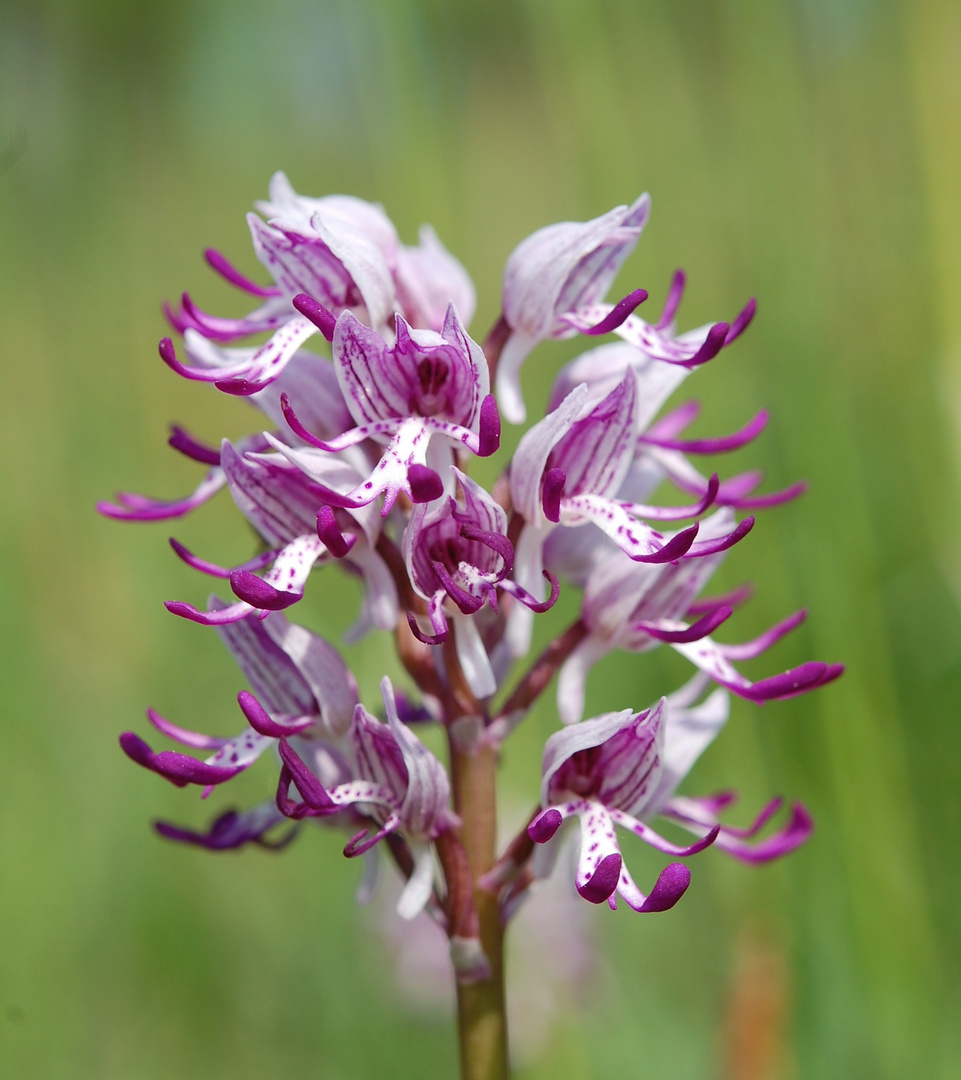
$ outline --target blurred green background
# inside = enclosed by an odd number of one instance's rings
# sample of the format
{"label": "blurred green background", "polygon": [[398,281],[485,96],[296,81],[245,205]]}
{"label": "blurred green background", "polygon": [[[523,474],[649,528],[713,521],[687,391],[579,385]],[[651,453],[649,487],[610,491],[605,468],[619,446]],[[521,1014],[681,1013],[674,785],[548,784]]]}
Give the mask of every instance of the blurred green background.
{"label": "blurred green background", "polygon": [[[693,861],[694,884],[678,909],[657,919],[590,909],[584,922],[603,958],[519,1072],[525,1080],[659,1075],[681,1080],[961,1077],[961,802],[958,420],[961,416],[961,10],[954,0],[460,0],[278,0],[269,6],[252,0],[1,0],[0,14],[0,296],[3,329],[2,730],[0,813],[0,1076],[77,1080],[452,1077],[457,1056],[447,1017],[398,994],[374,915],[353,906],[359,867],[340,858],[338,836],[310,830],[284,853],[213,856],[163,843],[148,828],[154,816],[199,825],[238,796],[266,797],[272,771],[264,765],[206,804],[127,763],[115,744],[120,729],[144,730],[147,703],[189,728],[235,731],[239,677],[212,633],[165,614],[163,598],[203,599],[203,584],[168,551],[168,532],[218,562],[244,556],[250,540],[225,496],[175,527],[126,525],[97,518],[92,505],[118,488],[174,497],[193,486],[198,469],[163,446],[170,419],[214,440],[255,425],[246,405],[175,377],[156,357],[160,300],[188,288],[207,311],[240,314],[246,306],[201,263],[208,244],[254,272],[243,215],[279,167],[305,195],[345,191],[382,202],[408,243],[427,220],[471,271],[481,295],[475,337],[497,316],[502,262],[521,237],[554,220],[589,218],[650,189],[654,217],[618,284],[649,287],[657,309],[676,266],[690,274],[681,327],[731,316],[754,294],[760,311],[750,333],[683,388],[705,402],[697,431],[721,434],[769,406],[769,431],[724,470],[763,465],[771,488],[807,476],[813,489],[801,502],[769,513],[723,568],[722,587],[751,578],[759,590],[725,638],[742,640],[801,605],[811,609],[809,624],[749,670],[755,677],[810,657],[847,662],[842,682],[803,699],[759,709],[737,700],[729,727],[697,767],[687,791],[739,786],[745,816],[775,791],[807,801],[819,825],[808,847],[779,865],[752,871],[709,851]],[[675,656],[612,658],[591,679],[591,710],[647,704],[687,674]],[[505,799],[521,813],[534,801],[541,743],[555,724],[548,699],[506,751]],[[356,597],[328,578],[315,582],[306,617],[316,628],[339,635]],[[530,402],[543,402],[552,374],[577,344],[544,347],[524,372]],[[351,651],[369,700],[390,646],[374,638]],[[660,863],[638,843],[627,854],[641,880],[652,880]],[[528,969],[520,1009],[554,976]]]}

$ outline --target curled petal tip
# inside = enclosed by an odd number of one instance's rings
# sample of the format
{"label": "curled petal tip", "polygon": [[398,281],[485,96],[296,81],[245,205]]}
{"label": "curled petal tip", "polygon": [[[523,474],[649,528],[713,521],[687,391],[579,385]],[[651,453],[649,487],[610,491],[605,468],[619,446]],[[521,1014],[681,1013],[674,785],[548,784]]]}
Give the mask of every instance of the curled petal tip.
{"label": "curled petal tip", "polygon": [[673,907],[683,895],[690,883],[690,871],[685,865],[678,863],[671,863],[660,874],[651,893],[640,909],[646,913],[666,911]]}
{"label": "curled petal tip", "polygon": [[842,665],[830,665],[817,661],[809,661],[785,672],[759,681],[744,689],[732,687],[736,692],[758,702],[788,698],[804,693],[838,677],[843,669]]}
{"label": "curled petal tip", "polygon": [[[305,804],[309,808],[317,811],[329,813],[336,810],[336,805],[320,782],[290,745],[286,738],[282,737],[279,742],[279,753],[286,769],[289,779],[293,781]],[[278,797],[278,806],[286,816],[290,816],[281,805]],[[281,785],[286,778],[282,776]]]}
{"label": "curled petal tip", "polygon": [[174,345],[170,337],[163,337],[159,343],[158,348],[159,354],[166,364],[178,371],[179,366]]}
{"label": "curled petal tip", "polygon": [[302,599],[302,593],[279,590],[268,582],[249,571],[241,570],[233,570],[229,579],[232,590],[238,598],[256,608],[271,611],[279,611],[291,606]]}
{"label": "curled petal tip", "polygon": [[747,329],[754,317],[757,307],[756,299],[752,297],[747,303],[744,308],[739,314],[730,328],[725,338],[724,344],[729,345]]}
{"label": "curled petal tip", "polygon": [[254,381],[241,377],[217,380],[214,385],[219,391],[235,396],[250,396],[264,388],[269,384]]}
{"label": "curled petal tip", "polygon": [[317,327],[328,342],[332,342],[336,322],[336,318],[332,312],[307,294],[302,293],[295,296],[292,302],[295,309]]}
{"label": "curled petal tip", "polygon": [[168,445],[191,459],[210,466],[220,466],[220,450],[206,446],[195,439],[181,427],[174,425],[171,429],[171,434],[168,440]]}
{"label": "curled petal tip", "polygon": [[443,481],[438,473],[427,466],[415,463],[408,466],[407,477],[410,488],[411,498],[414,503],[428,503],[440,498],[444,493]]}
{"label": "curled petal tip", "polygon": [[318,536],[332,556],[339,559],[347,555],[356,542],[357,538],[356,534],[345,535],[341,530],[331,507],[325,505],[318,511],[316,528]]}
{"label": "curled petal tip", "polygon": [[164,606],[170,612],[180,617],[201,623],[206,623],[205,613],[199,611],[194,607],[186,602],[172,601],[165,601]]}
{"label": "curled petal tip", "polygon": [[560,521],[560,502],[563,497],[566,480],[566,474],[562,469],[552,468],[545,473],[542,491],[542,507],[546,518],[554,524]]}
{"label": "curled petal tip", "polygon": [[146,742],[132,732],[127,732],[120,736],[120,744],[127,756],[140,765],[162,776],[177,786],[182,787],[189,783],[202,784],[207,786],[221,783],[230,779],[242,771],[242,767],[226,768],[202,762],[188,755],[171,751],[154,752]]}
{"label": "curled petal tip", "polygon": [[586,335],[597,336],[611,332],[621,326],[636,308],[648,298],[648,292],[642,288],[633,291],[618,302],[605,318],[595,325],[583,331]]}
{"label": "curled petal tip", "polygon": [[685,555],[692,547],[699,529],[699,525],[697,522],[681,531],[659,549],[651,554],[646,555],[630,556],[635,561],[650,564],[659,564],[673,562]]}
{"label": "curled petal tip", "polygon": [[140,737],[132,732],[124,732],[119,737],[119,746],[130,759],[139,764],[147,767],[153,752],[149,745]]}
{"label": "curled petal tip", "polygon": [[332,450],[329,444],[318,438],[306,429],[297,417],[286,393],[282,393],[280,397],[281,410],[286,421],[294,434],[310,445],[326,451]]}
{"label": "curled petal tip", "polygon": [[705,363],[717,356],[725,344],[730,328],[729,324],[722,322],[711,327],[703,343],[694,355],[684,362],[684,367],[695,367]]}
{"label": "curled petal tip", "polygon": [[582,884],[575,885],[579,895],[591,903],[600,904],[607,900],[615,892],[622,868],[622,856],[617,853],[611,853],[602,859],[597,866],[591,878]]}
{"label": "curled petal tip", "polygon": [[478,456],[483,457],[491,456],[499,449],[501,434],[501,420],[494,395],[488,394],[483,400],[480,410],[478,440]]}
{"label": "curled petal tip", "polygon": [[563,819],[561,813],[553,808],[549,808],[532,821],[528,827],[528,835],[533,842],[543,844],[550,840],[561,826]]}
{"label": "curled petal tip", "polygon": [[239,691],[238,696],[238,703],[245,717],[252,728],[259,734],[272,738],[281,738],[298,732],[311,724],[311,718],[306,717],[293,724],[281,725],[274,722],[255,696],[247,691]]}
{"label": "curled petal tip", "polygon": [[435,646],[443,644],[448,638],[449,634],[449,630],[445,629],[435,635],[426,634],[421,631],[413,614],[409,610],[406,614],[408,623],[411,631],[415,638],[422,643],[431,646]]}
{"label": "curled petal tip", "polygon": [[695,642],[709,635],[729,618],[733,613],[733,609],[729,606],[721,606],[705,615],[690,626],[682,630],[669,630],[663,629],[656,624],[642,621],[636,624],[636,628],[642,630],[657,640],[675,644]]}

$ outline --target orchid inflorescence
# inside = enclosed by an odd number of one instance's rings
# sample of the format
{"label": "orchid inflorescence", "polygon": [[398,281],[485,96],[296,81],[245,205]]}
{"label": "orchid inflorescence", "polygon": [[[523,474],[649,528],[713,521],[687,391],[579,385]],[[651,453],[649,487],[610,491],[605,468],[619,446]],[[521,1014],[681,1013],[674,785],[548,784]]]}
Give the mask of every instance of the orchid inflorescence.
{"label": "orchid inflorescence", "polygon": [[[266,414],[269,429],[212,447],[175,426],[169,444],[208,469],[194,493],[171,503],[125,493],[99,510],[123,521],[165,521],[186,515],[225,487],[264,545],[240,566],[222,567],[170,541],[185,564],[230,586],[232,598],[166,604],[174,615],[214,628],[247,679],[237,699],[246,726],[232,739],[187,731],[149,709],[148,719],[161,734],[208,757],[153,748],[132,732],[119,740],[128,757],[179,786],[199,784],[206,794],[244,771],[269,748],[278,771],[276,797],[261,805],[220,815],[205,833],[158,822],[162,835],[214,850],[286,844],[307,818],[347,831],[346,857],[365,856],[370,871],[384,848],[405,881],[397,912],[408,919],[426,910],[446,932],[460,992],[462,1052],[471,1057],[470,1013],[497,1007],[502,928],[538,881],[551,872],[567,823],[577,818],[580,838],[574,885],[584,900],[653,913],[673,907],[689,885],[687,865],[671,861],[644,892],[625,866],[615,829],[634,833],[661,854],[683,860],[712,845],[745,862],[763,862],[797,848],[813,829],[806,808],[795,802],[780,828],[756,839],[782,804],[770,802],[746,829],[721,821],[734,795],[680,796],[676,788],[728,718],[730,692],[758,703],[800,695],[838,677],[841,665],[812,662],[753,683],[733,666],[768,649],[805,617],[796,612],[748,644],[721,644],[712,636],[750,591],[700,595],[727,551],[750,533],[755,517],[736,515],[794,499],[805,486],[756,495],[762,475],[706,476],[690,460],[741,448],[764,430],[766,411],[728,437],[683,438],[699,407],[689,402],[658,418],[662,406],[688,375],[737,339],[754,317],[753,301],[734,319],[678,334],[674,326],[685,278],[677,272],[660,318],[648,324],[636,312],[648,294],[639,288],[613,304],[604,297],[650,216],[647,194],[590,222],[548,225],[523,241],[506,262],[502,314],[481,347],[468,333],[476,299],[470,277],[427,227],[414,248],[403,245],[381,207],[348,196],[302,197],[279,172],[249,223],[255,253],[273,284],[257,285],[213,250],[206,261],[231,284],[259,299],[255,311],[237,320],[208,315],[187,296],[167,314],[183,345],[164,337],[159,355],[179,375],[247,399]],[[289,619],[315,567],[338,564],[363,580],[363,602],[349,640],[374,630],[390,632],[414,690],[397,693],[385,676],[379,705],[360,703],[357,682],[333,644]],[[559,728],[545,743],[539,804],[519,833],[496,853],[493,774],[499,749],[556,675]],[[690,682],[652,705],[583,719],[586,680],[593,665],[612,650],[650,651],[665,642],[697,669]],[[470,461],[499,451],[501,420],[525,421],[519,374],[524,359],[543,341],[614,334],[564,366],[554,382],[546,416],[529,428],[490,492],[469,475]],[[519,676],[514,669],[530,653],[534,618],[552,609],[563,584],[584,589],[580,613]],[[447,766],[414,733],[432,723],[447,731]],[[649,822],[659,815],[694,834],[689,845],[664,839]],[[684,506],[649,501],[664,480],[680,490]],[[311,338],[328,342],[330,359],[306,348]],[[264,344],[237,344],[258,333]]]}

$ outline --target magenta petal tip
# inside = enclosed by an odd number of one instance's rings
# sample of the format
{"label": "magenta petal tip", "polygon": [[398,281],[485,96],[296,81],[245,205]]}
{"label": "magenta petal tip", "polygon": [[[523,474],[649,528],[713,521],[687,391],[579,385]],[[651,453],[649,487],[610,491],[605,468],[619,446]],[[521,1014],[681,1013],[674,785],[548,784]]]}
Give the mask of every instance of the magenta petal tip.
{"label": "magenta petal tip", "polygon": [[248,571],[242,570],[233,570],[229,579],[232,590],[238,598],[256,608],[271,611],[279,611],[291,606],[302,599],[302,593],[279,590],[263,579]]}
{"label": "magenta petal tip", "polygon": [[543,844],[550,840],[561,826],[563,819],[561,814],[556,808],[549,808],[532,821],[528,827],[528,835],[533,842]]}
{"label": "magenta petal tip", "polygon": [[585,883],[575,885],[580,896],[591,903],[600,904],[607,900],[615,892],[622,868],[622,856],[617,853],[611,853],[600,861],[591,878]]}
{"label": "magenta petal tip", "polygon": [[662,912],[670,909],[677,903],[689,886],[691,877],[690,870],[685,865],[678,863],[671,863],[660,874],[651,893],[640,909],[644,913]]}
{"label": "magenta petal tip", "polygon": [[302,293],[295,296],[292,302],[295,309],[317,327],[328,342],[332,342],[337,319],[332,312],[307,294]]}
{"label": "magenta petal tip", "polygon": [[408,467],[407,475],[412,501],[417,504],[428,503],[440,498],[444,492],[443,482],[439,474],[434,470],[424,465],[418,464],[413,464]]}

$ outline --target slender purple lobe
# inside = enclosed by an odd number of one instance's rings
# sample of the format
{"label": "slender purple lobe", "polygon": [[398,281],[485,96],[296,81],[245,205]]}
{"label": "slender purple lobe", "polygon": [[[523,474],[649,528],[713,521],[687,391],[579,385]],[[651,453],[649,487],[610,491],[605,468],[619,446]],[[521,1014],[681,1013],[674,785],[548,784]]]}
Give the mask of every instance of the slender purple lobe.
{"label": "slender purple lobe", "polygon": [[444,493],[444,487],[442,479],[436,471],[424,465],[415,463],[408,466],[407,477],[410,488],[412,501],[417,504],[428,503],[440,498]]}
{"label": "slender purple lobe", "polygon": [[211,851],[233,850],[247,843],[253,843],[270,850],[279,850],[287,846],[299,831],[296,827],[277,840],[265,840],[264,835],[274,822],[268,823],[265,829],[259,821],[255,826],[249,822],[250,814],[240,814],[232,810],[219,816],[211,825],[208,833],[200,833],[161,821],[154,822],[154,827],[158,834],[171,840],[193,844]]}
{"label": "slender purple lobe", "polygon": [[[829,673],[828,665],[822,662],[809,661],[781,674],[759,681],[748,687],[737,688],[736,692],[743,696],[760,702],[791,697],[821,685]],[[836,678],[842,672],[839,671],[830,678]]]}
{"label": "slender purple lobe", "polygon": [[679,269],[674,273],[666,301],[660,318],[655,326],[655,330],[664,330],[671,324],[681,302],[686,282],[686,276],[683,270]]}
{"label": "slender purple lobe", "polygon": [[[622,868],[622,856],[617,853],[611,853],[600,861],[591,878],[583,884],[576,884],[577,890],[581,897],[594,904],[599,904],[607,900],[615,892]],[[657,884],[649,899],[655,895],[657,888]],[[658,878],[658,886],[662,879]]]}
{"label": "slender purple lobe", "polygon": [[208,575],[224,579],[228,578],[234,570],[254,570],[263,568],[274,561],[279,553],[277,549],[271,549],[236,567],[226,568],[203,559],[193,554],[182,544],[171,536],[168,541],[174,551],[186,564],[199,571]]}
{"label": "slender purple lobe", "polygon": [[514,549],[509,539],[504,534],[480,529],[470,524],[463,524],[460,530],[460,535],[465,539],[480,543],[493,551],[503,559],[505,565],[500,572],[501,577],[507,576],[513,567]]}
{"label": "slender purple lobe", "polygon": [[745,538],[753,528],[756,520],[752,515],[742,520],[730,533],[723,536],[692,543],[686,556],[688,558],[695,558],[715,554],[727,550]]}
{"label": "slender purple lobe", "polygon": [[230,573],[229,579],[232,590],[238,598],[256,608],[272,611],[283,610],[302,600],[303,593],[279,590],[265,580],[246,570],[235,570]]}
{"label": "slender purple lobe", "polygon": [[557,577],[549,571],[542,569],[542,576],[549,582],[551,589],[550,595],[544,602],[537,601],[533,595],[514,581],[503,580],[499,583],[499,587],[519,601],[536,614],[542,614],[551,608],[558,599],[560,587]]}
{"label": "slender purple lobe", "polygon": [[167,443],[176,450],[195,461],[212,466],[220,466],[220,453],[219,449],[207,446],[195,439],[181,427],[174,425],[171,429],[171,434]]}
{"label": "slender purple lobe", "polygon": [[332,342],[336,317],[331,311],[305,293],[300,293],[294,297],[292,302],[295,309],[317,327],[328,342]]}
{"label": "slender purple lobe", "polygon": [[245,397],[250,396],[267,387],[268,383],[248,379],[244,377],[234,377],[217,380],[214,385],[217,389],[228,394]]}
{"label": "slender purple lobe", "polygon": [[231,284],[253,295],[264,297],[276,297],[282,295],[282,289],[275,286],[264,287],[257,284],[237,270],[222,254],[214,249],[206,249],[204,253],[205,259],[214,271],[218,273]]}
{"label": "slender purple lobe", "polygon": [[668,865],[660,874],[651,893],[640,909],[644,913],[667,911],[675,905],[687,889],[690,883],[690,871],[684,864],[674,863]]}
{"label": "slender purple lobe", "polygon": [[549,808],[533,820],[528,827],[528,834],[533,842],[543,844],[550,840],[556,833],[564,820],[561,814],[556,808]]}
{"label": "slender purple lobe", "polygon": [[313,447],[328,451],[333,449],[329,443],[319,438],[307,430],[296,416],[286,393],[282,393],[280,397],[280,403],[283,415],[294,434]]}
{"label": "slender purple lobe", "polygon": [[764,806],[750,826],[743,828],[724,826],[724,832],[728,835],[746,839],[751,838],[756,835],[777,812],[784,803],[783,797],[777,796]]}
{"label": "slender purple lobe", "polygon": [[705,614],[724,606],[736,607],[747,601],[753,594],[753,587],[749,585],[743,585],[719,596],[703,598],[692,603],[686,612],[686,617],[693,617]]}
{"label": "slender purple lobe", "polygon": [[184,786],[189,783],[208,785],[218,784],[230,779],[243,770],[239,768],[225,768],[211,765],[198,761],[190,756],[171,751],[154,752],[146,742],[133,733],[127,732],[120,736],[120,746],[132,760],[169,780],[177,786]]}
{"label": "slender purple lobe", "polygon": [[321,783],[292,748],[286,738],[281,738],[279,744],[280,755],[298,791],[309,808],[322,812],[335,812],[337,807]]}
{"label": "slender purple lobe", "polygon": [[188,378],[192,377],[190,370],[177,359],[176,352],[173,342],[169,337],[164,337],[159,343],[158,348],[159,354],[163,361],[173,370],[178,374]]}
{"label": "slender purple lobe", "polygon": [[232,739],[214,737],[191,731],[180,727],[172,723],[152,709],[148,708],[146,714],[149,721],[163,734],[170,738],[196,749],[203,749],[216,750],[229,743]]}
{"label": "slender purple lobe", "polygon": [[494,394],[488,394],[481,403],[479,418],[477,457],[487,457],[492,455],[499,449],[501,434],[501,420]]}
{"label": "slender purple lobe", "polygon": [[542,489],[542,508],[547,519],[556,524],[560,519],[560,502],[564,495],[564,489],[566,481],[566,474],[562,469],[552,468],[545,472]]}
{"label": "slender purple lobe", "polygon": [[729,345],[747,329],[753,319],[756,312],[757,304],[755,298],[751,298],[737,317],[731,327],[726,337],[724,344]]}
{"label": "slender purple lobe", "polygon": [[409,627],[416,639],[422,643],[431,646],[437,646],[443,644],[449,638],[449,629],[445,627],[442,631],[435,635],[426,634],[420,630],[415,617],[412,612],[406,612]]}
{"label": "slender purple lobe", "polygon": [[648,428],[643,437],[646,441],[668,440],[672,439],[689,426],[700,415],[701,407],[697,400],[692,400],[684,403],[664,416]]}
{"label": "slender purple lobe", "polygon": [[357,538],[356,533],[345,536],[337,522],[332,508],[325,505],[317,513],[317,533],[319,538],[333,557],[342,558],[349,552],[356,542]]}
{"label": "slender purple lobe", "polygon": [[765,632],[749,642],[736,645],[724,645],[720,646],[723,653],[729,660],[746,660],[756,657],[769,648],[784,636],[798,626],[806,619],[807,614],[806,609],[802,609],[771,627]]}
{"label": "slender purple lobe", "polygon": [[716,324],[709,330],[704,342],[693,356],[682,362],[682,366],[690,368],[702,365],[715,357],[724,346],[730,328],[729,324],[722,322]]}
{"label": "slender purple lobe", "polygon": [[483,596],[477,597],[457,584],[454,580],[444,564],[438,560],[433,560],[431,564],[433,569],[445,590],[463,614],[474,614],[483,606],[485,601]]}
{"label": "slender purple lobe", "polygon": [[356,857],[364,854],[372,848],[382,839],[397,827],[397,819],[393,818],[387,825],[373,832],[366,829],[362,830],[353,836],[344,847],[343,854],[348,858]]}
{"label": "slender purple lobe", "polygon": [[[629,556],[634,561],[649,564],[659,564],[673,562],[685,555],[692,548],[700,525],[696,522],[694,524],[678,533],[662,547],[652,554],[645,555]],[[712,541],[705,541],[706,544]]]}
{"label": "slender purple lobe", "polygon": [[769,508],[786,503],[804,494],[808,488],[808,482],[802,480],[781,491],[772,493],[766,495],[738,498],[736,494],[727,496],[726,499],[718,499],[722,504],[731,505],[741,509],[762,509]]}
{"label": "slender purple lobe", "polygon": [[647,445],[654,445],[662,448],[676,450],[686,453],[707,454],[723,453],[737,449],[749,443],[765,429],[769,416],[767,410],[762,410],[742,429],[727,436],[711,439],[681,440],[655,436],[650,433],[640,436],[638,441]]}
{"label": "slender purple lobe", "polygon": [[204,626],[216,626],[228,624],[244,617],[249,613],[249,609],[236,604],[214,611],[201,611],[186,602],[165,601],[164,606],[171,613]]}
{"label": "slender purple lobe", "polygon": [[731,607],[722,606],[705,615],[691,626],[683,630],[666,630],[659,627],[656,623],[641,621],[635,624],[635,628],[643,631],[659,641],[670,643],[688,643],[696,641],[710,634],[734,613]]}
{"label": "slender purple lobe", "polygon": [[294,734],[307,728],[315,721],[313,717],[303,717],[289,724],[281,725],[272,720],[267,712],[255,697],[247,691],[241,691],[238,695],[238,702],[245,717],[252,728],[261,735],[277,739]]}
{"label": "slender purple lobe", "polygon": [[825,673],[816,685],[819,687],[826,685],[840,677],[845,672],[845,665],[841,663],[828,664]]}
{"label": "slender purple lobe", "polygon": [[621,326],[637,307],[648,298],[648,292],[643,289],[636,289],[618,302],[605,318],[593,326],[583,331],[585,335],[598,336],[611,332]]}

